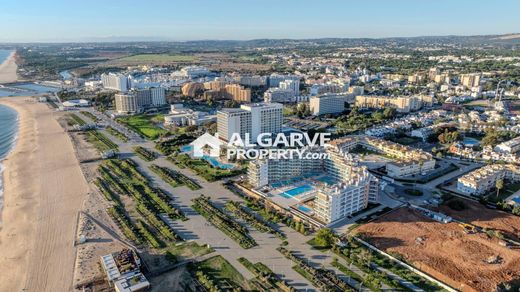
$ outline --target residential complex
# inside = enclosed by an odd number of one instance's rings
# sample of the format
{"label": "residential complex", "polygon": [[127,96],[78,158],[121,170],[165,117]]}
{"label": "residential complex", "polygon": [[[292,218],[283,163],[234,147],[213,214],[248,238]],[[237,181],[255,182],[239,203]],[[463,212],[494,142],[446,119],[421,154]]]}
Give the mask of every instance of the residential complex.
{"label": "residential complex", "polygon": [[496,182],[501,179],[510,182],[516,182],[520,181],[520,169],[517,165],[509,164],[491,164],[473,171],[457,179],[457,190],[466,195],[480,196],[492,189],[496,187]]}
{"label": "residential complex", "polygon": [[518,137],[499,144],[495,146],[494,151],[499,153],[512,154],[518,152],[520,149],[520,137]]}
{"label": "residential complex", "polygon": [[313,115],[333,114],[338,113],[345,111],[347,103],[353,99],[353,95],[349,94],[326,94],[328,95],[314,96],[309,99],[309,103],[310,109]]}
{"label": "residential complex", "polygon": [[433,105],[433,97],[425,95],[417,96],[402,96],[398,97],[382,96],[378,96],[360,95],[355,97],[355,106],[365,109],[383,109],[389,107],[393,107],[399,112],[405,112],[405,113],[418,110],[423,107],[427,107]]}
{"label": "residential complex", "polygon": [[360,147],[364,149],[385,155],[392,159],[392,161],[387,162],[385,167],[388,176],[395,178],[400,178],[429,172],[435,168],[436,161],[431,154],[411,147],[369,136],[349,136],[334,141],[330,143],[344,151],[349,152]]}
{"label": "residential complex", "polygon": [[288,195],[302,204],[312,200],[312,212],[307,212],[325,225],[331,224],[367,207],[369,202],[374,203],[378,201],[379,193],[379,180],[369,172],[366,167],[362,166],[339,146],[324,148],[320,147],[304,149],[308,152],[329,154],[326,159],[267,159],[251,161],[248,170],[248,181],[254,188],[261,188],[266,186],[275,191],[285,181],[293,181],[294,188],[275,195],[273,200],[282,200],[278,196],[286,197]]}

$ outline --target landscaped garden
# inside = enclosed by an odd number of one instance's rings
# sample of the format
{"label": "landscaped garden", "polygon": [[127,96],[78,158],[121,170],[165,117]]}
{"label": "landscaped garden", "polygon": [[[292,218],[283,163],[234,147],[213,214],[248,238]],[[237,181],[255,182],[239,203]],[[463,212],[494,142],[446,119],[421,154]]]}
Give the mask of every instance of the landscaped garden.
{"label": "landscaped garden", "polygon": [[149,139],[154,140],[169,133],[169,131],[162,128],[157,125],[163,122],[164,116],[162,115],[131,115],[133,116],[118,117],[117,121],[127,126],[135,131],[140,135],[144,137]]}
{"label": "landscaped garden", "polygon": [[197,175],[201,176],[208,181],[211,182],[221,179],[238,175],[243,173],[245,171],[239,168],[229,169],[224,169],[216,167],[212,165],[207,161],[203,159],[198,159],[192,158],[186,154],[168,155],[168,159],[176,165],[181,168],[188,168],[195,172]]}

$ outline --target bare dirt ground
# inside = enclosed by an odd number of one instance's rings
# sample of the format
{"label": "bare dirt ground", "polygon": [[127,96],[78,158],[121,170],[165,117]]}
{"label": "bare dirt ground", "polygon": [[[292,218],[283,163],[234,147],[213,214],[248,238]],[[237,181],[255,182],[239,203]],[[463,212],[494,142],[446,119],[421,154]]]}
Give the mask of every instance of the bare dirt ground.
{"label": "bare dirt ground", "polygon": [[478,203],[458,198],[455,200],[459,200],[463,201],[467,208],[461,211],[457,211],[452,209],[446,205],[439,206],[439,211],[459,220],[473,224],[481,227],[495,229],[514,237],[511,239],[520,240],[520,217],[498,210],[489,209]]}
{"label": "bare dirt ground", "polygon": [[[495,291],[498,284],[520,278],[520,252],[499,245],[497,238],[489,238],[485,233],[473,234],[465,234],[457,223],[442,224],[431,220],[408,208],[402,208],[388,214],[358,228],[356,232],[366,234],[368,241],[381,249],[393,254],[398,254],[418,268],[453,287],[465,291]],[[500,257],[500,263],[492,264],[487,263],[488,258],[496,256]]]}

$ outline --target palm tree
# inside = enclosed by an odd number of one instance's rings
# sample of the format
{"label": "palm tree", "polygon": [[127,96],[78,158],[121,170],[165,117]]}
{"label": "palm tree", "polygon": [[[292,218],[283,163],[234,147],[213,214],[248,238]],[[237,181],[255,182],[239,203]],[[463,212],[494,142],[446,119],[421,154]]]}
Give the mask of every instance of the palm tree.
{"label": "palm tree", "polygon": [[500,190],[504,187],[504,181],[503,179],[498,179],[496,182],[496,186],[495,184],[497,191],[497,195],[496,193],[497,198],[498,198]]}

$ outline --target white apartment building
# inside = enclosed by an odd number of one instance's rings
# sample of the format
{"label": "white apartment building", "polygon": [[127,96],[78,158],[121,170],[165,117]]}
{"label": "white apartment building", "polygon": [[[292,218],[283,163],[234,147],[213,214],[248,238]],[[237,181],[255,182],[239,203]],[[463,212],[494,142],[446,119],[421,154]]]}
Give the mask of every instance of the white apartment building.
{"label": "white apartment building", "polygon": [[245,140],[245,134],[251,132],[251,125],[252,121],[250,112],[242,109],[236,108],[225,108],[217,112],[217,131],[220,139],[227,141],[229,141],[234,133],[239,133],[241,138]]}
{"label": "white apartment building", "polygon": [[342,94],[328,94],[326,95],[316,96],[310,97],[309,101],[310,109],[313,115],[333,114],[342,112],[346,109],[345,104],[352,100],[353,95],[347,94],[348,95]]}
{"label": "white apartment building", "polygon": [[205,112],[195,111],[191,109],[185,107],[181,104],[172,104],[169,114],[164,116],[164,126],[171,126],[175,127],[191,125],[198,126],[207,123],[216,121],[217,119],[216,115],[210,115]]}
{"label": "white apartment building", "polygon": [[130,82],[128,76],[118,73],[110,73],[106,74],[105,73],[101,74],[101,79],[103,87],[107,89],[117,90],[123,92],[127,92],[130,88]]}
{"label": "white apartment building", "polygon": [[377,202],[379,198],[379,180],[369,172],[365,166],[360,166],[346,153],[342,152],[340,148],[333,147],[325,149],[317,147],[306,149],[311,152],[328,152],[329,158],[325,159],[268,159],[251,161],[248,168],[248,180],[251,185],[257,188],[273,183],[312,173],[323,173],[332,178],[335,183],[331,184],[321,184],[316,187],[316,191],[307,193],[304,199],[314,199],[314,206],[315,218],[328,225],[342,219],[347,216],[366,208],[369,202]]}
{"label": "white apartment building", "polygon": [[166,99],[165,89],[161,87],[153,87],[148,90],[150,90],[151,98],[151,105],[154,106],[161,106],[167,104]]}
{"label": "white apartment building", "polygon": [[264,133],[270,133],[275,134],[280,133],[282,129],[283,117],[283,105],[278,103],[255,103],[249,104],[241,105],[241,109],[246,111],[250,113],[251,119],[251,125],[249,130],[251,142],[255,142],[259,134]]}
{"label": "white apartment building", "polygon": [[300,76],[294,75],[282,75],[274,73],[270,75],[268,79],[269,87],[279,87],[280,83],[287,80],[300,80]]}
{"label": "white apartment building", "polygon": [[299,79],[297,80],[286,80],[279,83],[279,88],[283,90],[289,90],[293,92],[295,96],[298,96],[300,92],[300,81]]}
{"label": "white apartment building", "polygon": [[384,109],[389,107],[393,107],[399,112],[408,112],[415,111],[427,106],[432,106],[433,102],[433,97],[425,95],[417,96],[402,96],[398,97],[384,96],[378,96],[360,95],[355,97],[355,106],[360,108],[375,109]]}
{"label": "white apartment building", "polygon": [[395,159],[390,162],[386,163],[386,167],[387,175],[394,178],[400,178],[412,175],[415,175],[432,171],[435,167],[435,160],[431,154],[421,150],[373,137],[359,135],[361,136],[350,136],[332,141],[330,144],[340,149],[345,152],[349,152],[357,147],[361,147],[374,152],[382,153],[391,157]]}
{"label": "white apartment building", "polygon": [[133,114],[141,112],[148,108],[153,107],[161,106],[166,104],[165,96],[165,92],[164,88],[157,88],[141,89],[137,90],[133,89],[124,94],[116,94],[115,99],[116,111],[120,114]]}
{"label": "white apartment building", "polygon": [[210,72],[207,68],[200,66],[189,66],[182,68],[180,71],[181,75],[186,77],[191,78],[199,77],[208,75]]}
{"label": "white apartment building", "polygon": [[138,99],[137,95],[133,93],[124,94],[120,93],[122,94],[116,94],[115,97],[115,102],[116,112],[119,114],[135,114],[140,112],[141,111],[141,107],[139,105]]}
{"label": "white apartment building", "polygon": [[294,102],[295,100],[295,93],[291,90],[284,89],[278,88],[269,88],[264,94],[264,102],[268,103],[277,102],[281,103]]}
{"label": "white apartment building", "polygon": [[509,154],[518,152],[520,149],[520,137],[518,137],[499,144],[495,146],[494,151],[500,153],[505,153]]}
{"label": "white apartment building", "polygon": [[502,164],[491,164],[493,165],[488,165],[473,171],[459,178],[457,182],[457,190],[464,194],[475,196],[479,196],[496,187],[496,181],[500,179],[510,182],[516,182],[520,181],[520,169],[517,165],[509,164],[504,165]]}

